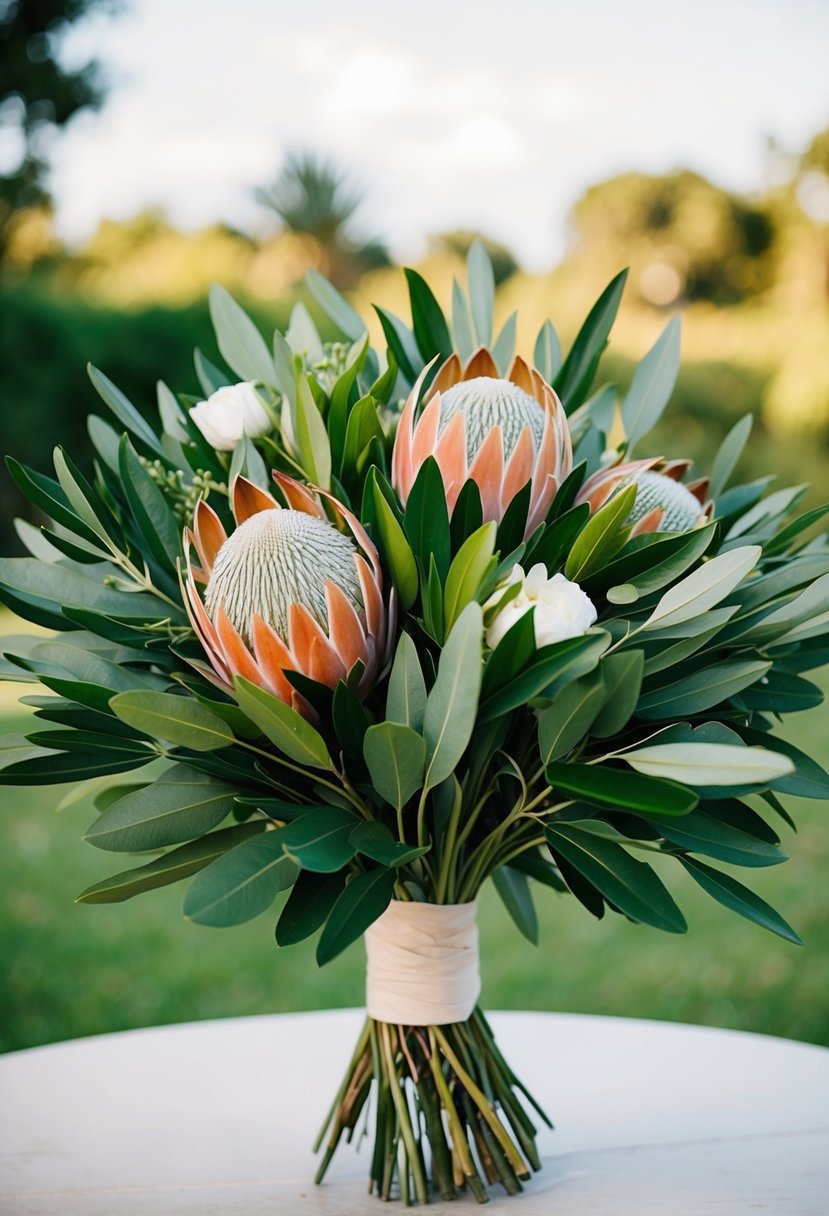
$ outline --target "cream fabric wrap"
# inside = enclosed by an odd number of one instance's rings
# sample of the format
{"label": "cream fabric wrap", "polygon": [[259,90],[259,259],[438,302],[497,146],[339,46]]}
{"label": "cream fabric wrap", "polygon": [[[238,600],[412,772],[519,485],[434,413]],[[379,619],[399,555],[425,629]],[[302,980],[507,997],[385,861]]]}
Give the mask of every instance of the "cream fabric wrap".
{"label": "cream fabric wrap", "polygon": [[480,982],[476,901],[455,905],[440,905],[418,902],[393,901],[382,915],[365,933],[367,960],[366,1002],[368,1015],[378,1021],[404,1025],[440,1025],[468,1020],[480,994]]}

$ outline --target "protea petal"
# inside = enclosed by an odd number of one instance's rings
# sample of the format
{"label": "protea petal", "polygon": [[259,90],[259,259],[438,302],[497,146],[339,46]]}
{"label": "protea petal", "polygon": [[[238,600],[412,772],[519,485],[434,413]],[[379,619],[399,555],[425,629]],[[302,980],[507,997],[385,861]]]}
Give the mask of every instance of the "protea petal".
{"label": "protea petal", "polygon": [[194,582],[190,575],[186,586],[185,607],[194,630],[219,677],[227,685],[231,685],[231,672],[225,660],[221,644],[216,631],[205,611]]}
{"label": "protea petal", "polygon": [[655,508],[641,517],[633,526],[631,530],[631,536],[635,536],[648,532],[653,532],[658,531],[662,522],[664,515],[664,510],[661,508]]}
{"label": "protea petal", "polygon": [[494,359],[486,347],[480,347],[472,356],[464,369],[462,380],[467,380],[479,377],[487,377],[495,379],[499,378],[499,372]]}
{"label": "protea petal", "polygon": [[[419,469],[429,456],[435,453],[441,409],[441,398],[438,394],[432,397],[422,414],[415,429],[411,446],[411,457],[413,469]],[[412,485],[417,474],[413,474],[411,480]]]}
{"label": "protea petal", "polygon": [[273,477],[285,498],[289,508],[299,511],[318,518],[325,518],[325,513],[312,492],[296,480],[279,471],[274,470]]}
{"label": "protea petal", "polygon": [[422,370],[414,384],[403,410],[398,424],[392,458],[392,480],[394,486],[404,503],[411,489],[417,470],[413,462],[412,451],[413,438],[416,427],[415,415],[425,379],[436,360],[437,355]]}
{"label": "protea petal", "polygon": [[504,512],[511,501],[531,479],[535,460],[535,454],[532,434],[529,427],[525,427],[511,456],[508,461],[503,475],[501,495],[501,508]]}
{"label": "protea petal", "polygon": [[291,606],[289,620],[289,640],[292,654],[302,656],[302,671],[310,678],[329,687],[335,687],[340,680],[345,678],[346,670],[343,663],[338,657],[325,634],[303,605],[295,604]]}
{"label": "protea petal", "polygon": [[382,648],[384,641],[383,603],[379,586],[366,560],[358,555],[356,562],[362,595],[366,622],[366,632],[369,639],[374,638],[378,639],[378,645]]}
{"label": "protea petal", "polygon": [[345,523],[370,564],[379,587],[382,589],[382,569],[378,552],[364,527],[354,513],[327,491],[318,488],[317,493],[331,503],[335,512]]}
{"label": "protea petal", "polygon": [[430,389],[430,395],[443,392],[452,387],[462,379],[464,374],[458,355],[453,353],[441,367]]}
{"label": "protea petal", "polygon": [[359,660],[366,664],[368,654],[366,638],[358,616],[347,598],[335,584],[329,582],[326,587],[326,595],[328,606],[329,632],[331,644],[342,660],[347,674]]}
{"label": "protea petal", "polygon": [[188,539],[192,538],[192,542],[198,554],[202,570],[208,578],[217,553],[227,539],[227,534],[217,514],[203,498],[198,501],[194,514],[193,531],[187,530]]}
{"label": "protea petal", "polygon": [[703,507],[712,507],[708,502],[708,496],[710,485],[710,479],[706,477],[687,483],[687,488],[697,499]]}
{"label": "protea petal", "polygon": [[624,480],[631,479],[640,473],[649,470],[659,463],[660,457],[625,462],[599,470],[586,480],[575,499],[576,505],[587,502],[592,512],[598,510]]}
{"label": "protea petal", "polygon": [[290,651],[274,630],[257,614],[252,619],[252,644],[255,658],[261,673],[271,690],[284,701],[290,704],[294,689],[286,677],[284,672],[298,669]]}
{"label": "protea petal", "polygon": [[660,465],[659,472],[663,475],[677,481],[682,481],[687,471],[691,468],[692,462],[686,459],[676,459],[671,461],[665,461]]}
{"label": "protea petal", "polygon": [[262,678],[257,665],[239,634],[233,626],[223,608],[219,607],[215,615],[215,627],[225,662],[233,675],[239,675],[254,683],[261,684]]}
{"label": "protea petal", "polygon": [[[537,389],[530,368],[521,356],[515,355],[508,369],[506,378],[529,394],[538,400]],[[544,404],[542,399],[538,404]]]}
{"label": "protea petal", "polygon": [[[456,414],[446,427],[434,450],[434,456],[441,471],[447,503],[450,512],[454,507],[463,484],[467,478],[467,466],[465,420],[462,414]],[[440,409],[440,398],[435,398],[432,404],[436,404]]]}
{"label": "protea petal", "polygon": [[484,519],[498,519],[501,513],[502,487],[504,476],[504,451],[503,434],[500,426],[495,426],[487,435],[469,469],[469,478],[475,481],[480,491]]}
{"label": "protea petal", "polygon": [[234,480],[231,490],[231,504],[235,522],[239,525],[245,522],[254,515],[266,510],[272,510],[278,506],[274,498],[243,476],[238,475]]}

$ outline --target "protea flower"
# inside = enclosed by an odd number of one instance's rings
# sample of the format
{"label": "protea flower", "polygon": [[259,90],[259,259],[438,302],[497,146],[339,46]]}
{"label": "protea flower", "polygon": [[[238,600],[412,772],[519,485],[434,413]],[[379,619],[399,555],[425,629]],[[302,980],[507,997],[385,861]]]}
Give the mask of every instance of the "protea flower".
{"label": "protea flower", "polygon": [[552,388],[519,357],[513,359],[505,378],[501,378],[491,353],[482,347],[463,368],[455,353],[442,366],[426,396],[423,410],[417,415],[419,395],[427,368],[415,384],[401,415],[393,450],[392,481],[404,504],[423,463],[432,454],[441,471],[450,514],[467,479],[475,481],[481,494],[484,521],[500,521],[513,498],[528,482],[532,485],[525,535],[529,535],[545,517],[557,489],[572,466],[572,447],[563,408]]}
{"label": "protea flower", "polygon": [[635,482],[637,489],[636,497],[627,521],[633,524],[632,535],[655,531],[672,532],[688,531],[698,526],[711,512],[711,504],[707,501],[708,479],[701,479],[686,485],[681,480],[690,466],[690,461],[684,460],[666,462],[658,457],[613,465],[594,474],[585,482],[576,499],[577,504],[587,501],[592,511],[598,510],[616,491]]}
{"label": "protea flower", "polygon": [[[243,477],[235,478],[230,497],[237,528],[228,536],[216,512],[202,499],[196,509],[193,529],[185,533],[188,561],[186,596],[189,618],[221,683],[232,688],[232,677],[238,674],[263,687],[307,715],[309,707],[284,674],[293,670],[332,688],[350,676],[358,663],[363,666],[355,683],[357,693],[368,691],[385,657],[386,624],[380,563],[376,550],[356,517],[332,496],[322,492],[347,530],[341,532],[328,518],[317,496],[288,476],[273,473],[288,507]],[[188,545],[195,547],[201,567],[191,565]],[[204,602],[196,585],[205,584]]]}

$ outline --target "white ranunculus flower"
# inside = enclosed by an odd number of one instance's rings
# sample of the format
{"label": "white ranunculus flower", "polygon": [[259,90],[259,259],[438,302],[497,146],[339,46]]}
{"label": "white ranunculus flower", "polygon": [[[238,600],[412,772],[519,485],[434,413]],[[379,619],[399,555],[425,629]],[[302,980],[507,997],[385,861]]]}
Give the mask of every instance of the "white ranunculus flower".
{"label": "white ranunculus flower", "polygon": [[271,422],[256,392],[253,382],[242,382],[218,388],[208,399],[197,404],[189,410],[190,416],[207,441],[218,451],[232,451],[243,435],[253,438],[266,434],[271,428]]}
{"label": "white ranunculus flower", "polygon": [[521,585],[519,591],[511,596],[486,629],[486,643],[493,650],[508,631],[525,613],[534,608],[534,626],[535,640],[537,648],[585,634],[597,619],[597,612],[592,602],[577,584],[558,573],[549,579],[545,565],[538,563],[525,575],[522,568],[516,564],[507,579],[490,598],[484,606],[484,611],[497,606],[516,583]]}

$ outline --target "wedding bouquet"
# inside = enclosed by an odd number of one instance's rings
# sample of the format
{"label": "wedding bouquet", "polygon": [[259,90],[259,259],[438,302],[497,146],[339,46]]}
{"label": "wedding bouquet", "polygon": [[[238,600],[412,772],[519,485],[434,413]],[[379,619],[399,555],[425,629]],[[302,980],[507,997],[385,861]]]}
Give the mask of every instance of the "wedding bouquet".
{"label": "wedding bouquet", "polygon": [[768,491],[771,478],[728,487],[751,425],[746,418],[728,434],[707,477],[673,454],[636,454],[670,399],[679,365],[679,324],[672,320],[621,396],[611,384],[593,388],[625,279],[619,274],[597,301],[563,361],[552,324],[543,325],[530,360],[514,353],[514,315],[493,341],[493,275],[482,246],[471,249],[466,293],[456,281],[448,321],[423,278],[407,270],[412,325],[378,307],[385,349],[371,350],[366,324],[327,281],[310,272],[307,286],[338,341],[324,341],[301,303],[270,345],[228,293],[215,287],[210,304],[223,370],[196,351],[197,396],[158,387],[158,425],[150,423],[98,369],[89,374],[111,416],[89,418],[95,468],[83,471],[58,447],[51,477],[8,460],[12,476],[47,521],[17,526],[31,556],[0,559],[0,597],[14,611],[56,635],[5,639],[5,676],[46,686],[29,697],[39,728],[3,741],[0,780],[10,785],[84,781],[100,812],[86,839],[107,852],[145,855],[81,893],[82,903],[117,901],[189,877],[183,913],[200,925],[231,926],[265,912],[284,891],[275,933],[281,947],[317,934],[320,965],[366,935],[368,1018],[323,1131],[321,1177],[339,1142],[373,1121],[372,1190],[424,1202],[467,1186],[482,1203],[494,1181],[513,1193],[539,1164],[533,1119],[546,1118],[508,1066],[480,1009],[475,899],[489,878],[524,936],[535,939],[534,894],[544,887],[574,896],[596,918],[608,912],[676,934],[687,926],[662,877],[669,859],[723,906],[796,943],[797,935],[776,911],[716,863],[754,868],[784,861],[770,814],[790,823],[782,795],[829,796],[829,777],[809,756],[769,734],[778,715],[818,704],[822,694],[801,673],[829,661],[829,546],[812,528],[828,508],[796,513],[806,487]]}

